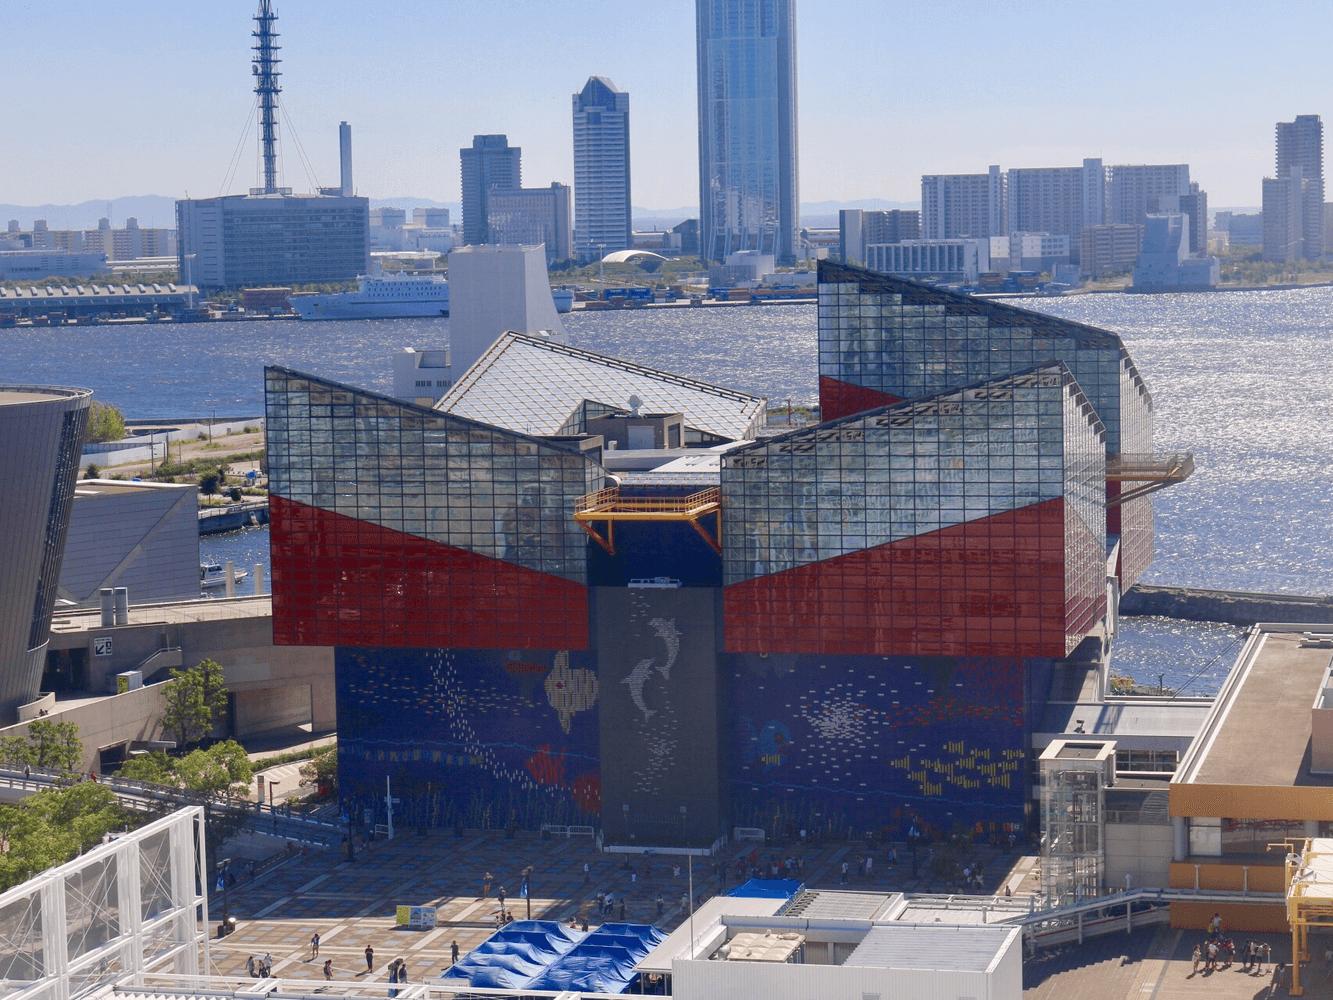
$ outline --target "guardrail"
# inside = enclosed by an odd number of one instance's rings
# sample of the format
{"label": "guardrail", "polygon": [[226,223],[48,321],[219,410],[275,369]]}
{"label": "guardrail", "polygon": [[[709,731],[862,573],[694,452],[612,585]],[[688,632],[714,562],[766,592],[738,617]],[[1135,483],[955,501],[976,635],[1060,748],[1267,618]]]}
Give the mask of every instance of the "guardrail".
{"label": "guardrail", "polygon": [[563,837],[567,839],[574,836],[585,836],[591,839],[597,834],[593,826],[581,825],[542,824],[541,831],[555,837]]}
{"label": "guardrail", "polygon": [[[157,807],[195,805],[240,816],[254,825],[271,825],[271,829],[255,829],[251,831],[282,837],[295,842],[328,847],[340,843],[344,830],[340,824],[301,816],[291,816],[272,809],[264,810],[261,805],[127,778],[105,776],[94,779],[111,789],[124,806],[140,812],[151,812]],[[42,768],[22,770],[9,766],[0,766],[0,787],[36,792],[47,788],[62,787],[84,780],[84,776]]]}

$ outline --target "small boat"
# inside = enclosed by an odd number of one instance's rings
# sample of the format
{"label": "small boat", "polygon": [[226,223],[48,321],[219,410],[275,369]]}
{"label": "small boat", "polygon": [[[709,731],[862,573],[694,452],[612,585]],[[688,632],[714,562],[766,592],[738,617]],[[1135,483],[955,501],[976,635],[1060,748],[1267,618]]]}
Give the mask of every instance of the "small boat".
{"label": "small boat", "polygon": [[[200,563],[200,582],[201,588],[208,589],[226,586],[226,574],[224,566],[214,563]],[[239,583],[248,576],[247,571],[234,568],[233,575],[233,583]]]}

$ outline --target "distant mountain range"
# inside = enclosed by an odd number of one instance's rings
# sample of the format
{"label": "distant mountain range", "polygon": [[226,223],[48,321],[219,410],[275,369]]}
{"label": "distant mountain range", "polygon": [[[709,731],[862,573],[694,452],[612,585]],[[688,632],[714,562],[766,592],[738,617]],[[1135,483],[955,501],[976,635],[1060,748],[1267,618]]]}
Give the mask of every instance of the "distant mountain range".
{"label": "distant mountain range", "polygon": [[[122,228],[127,217],[135,217],[141,227],[175,228],[175,198],[146,194],[142,196],[88,201],[74,205],[52,205],[26,206],[0,204],[0,231],[10,219],[18,219],[21,229],[30,230],[35,219],[44,219],[49,229],[94,229],[102,217],[108,218],[114,228]],[[919,203],[897,202],[869,198],[845,202],[829,201],[801,204],[802,225],[817,227],[837,225],[837,214],[840,209],[855,208],[874,210],[919,208]],[[697,206],[662,209],[634,206],[632,210],[635,229],[668,229],[684,220],[698,217]],[[410,210],[417,207],[442,207],[450,209],[453,223],[461,222],[461,204],[411,196],[371,198],[371,208],[391,206]]]}

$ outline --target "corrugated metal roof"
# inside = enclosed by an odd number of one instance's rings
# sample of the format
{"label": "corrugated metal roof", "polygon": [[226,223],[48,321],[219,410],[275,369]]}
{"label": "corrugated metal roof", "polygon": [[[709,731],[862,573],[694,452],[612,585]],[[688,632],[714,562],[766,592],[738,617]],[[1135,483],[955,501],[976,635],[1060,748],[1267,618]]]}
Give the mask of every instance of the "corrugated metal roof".
{"label": "corrugated metal roof", "polygon": [[921,969],[978,972],[986,972],[1021,932],[1015,927],[941,925],[881,925],[873,926],[843,964],[847,966],[893,969]]}

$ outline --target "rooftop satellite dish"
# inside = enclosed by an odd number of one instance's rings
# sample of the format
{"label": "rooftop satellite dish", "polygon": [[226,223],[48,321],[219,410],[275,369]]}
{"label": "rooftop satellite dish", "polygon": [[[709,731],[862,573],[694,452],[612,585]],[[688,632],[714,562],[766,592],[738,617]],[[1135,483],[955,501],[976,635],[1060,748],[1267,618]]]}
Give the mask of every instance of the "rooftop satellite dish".
{"label": "rooftop satellite dish", "polygon": [[636,394],[632,394],[628,399],[628,403],[631,412],[631,416],[636,418],[640,416],[639,412],[643,402]]}

